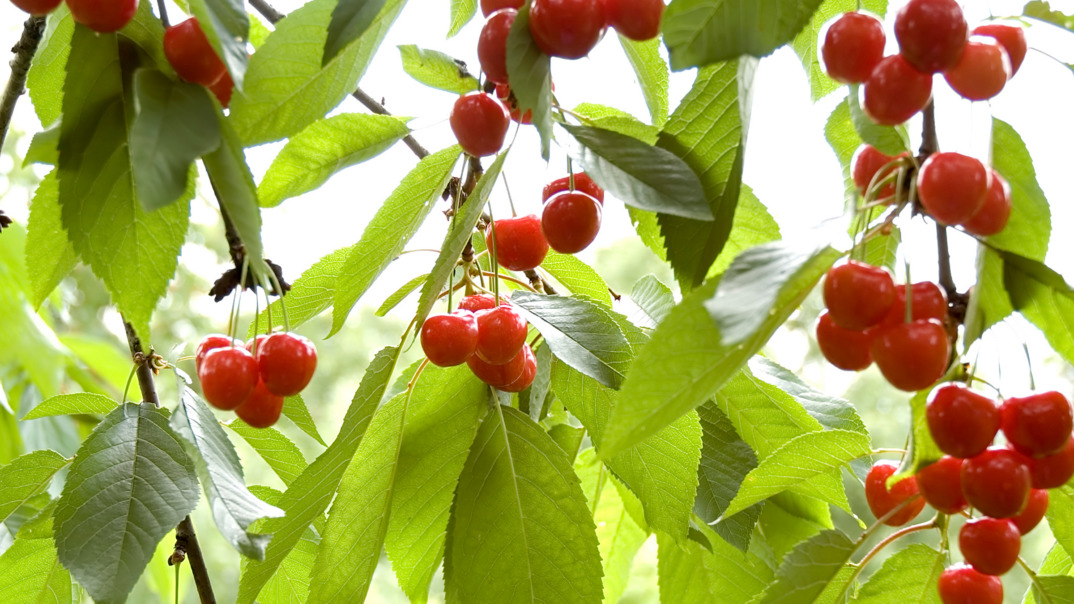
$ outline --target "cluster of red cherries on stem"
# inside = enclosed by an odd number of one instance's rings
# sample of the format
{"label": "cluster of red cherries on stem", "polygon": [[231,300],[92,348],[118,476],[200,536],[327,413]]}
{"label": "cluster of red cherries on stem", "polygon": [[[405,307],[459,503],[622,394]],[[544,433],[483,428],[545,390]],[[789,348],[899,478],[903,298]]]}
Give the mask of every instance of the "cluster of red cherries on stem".
{"label": "cluster of red cherries on stem", "polygon": [[[132,20],[136,13],[138,5],[138,0],[67,0],[67,5],[75,22],[83,25],[99,33],[110,33],[120,30]],[[16,7],[36,17],[44,17],[60,6],[63,0],[11,0]]]}
{"label": "cluster of red cherries on stem", "polygon": [[[1048,489],[1063,487],[1074,475],[1074,420],[1069,400],[1056,390],[1005,399],[1001,405],[961,384],[947,383],[933,391],[925,413],[931,436],[945,456],[888,489],[887,480],[897,471],[894,462],[882,461],[873,466],[866,479],[866,495],[871,511],[879,518],[902,506],[884,522],[897,527],[913,519],[927,503],[941,513],[970,515],[965,511],[971,506],[983,515],[968,520],[959,531],[959,547],[966,563],[951,566],[939,577],[938,588],[943,604],[1001,604],[1004,598],[1000,576],[1017,564],[1022,537],[1039,524],[1049,505]],[[1002,431],[1008,445],[994,447],[994,438]]]}
{"label": "cluster of red cherries on stem", "polygon": [[268,335],[259,335],[242,346],[231,337],[217,334],[207,336],[198,345],[195,356],[197,371],[205,400],[221,410],[234,410],[237,416],[252,427],[264,429],[275,424],[281,414],[285,397],[298,394],[308,385],[316,369],[317,353],[314,344],[303,336],[289,332],[279,332]]}
{"label": "cluster of red cherries on stem", "polygon": [[180,77],[184,80],[207,87],[213,93],[224,108],[228,107],[234,87],[234,82],[224,63],[214,50],[196,18],[192,17],[166,29],[163,40],[164,53],[169,63]]}
{"label": "cluster of red cherries on stem", "polygon": [[879,124],[893,125],[905,122],[926,106],[932,95],[933,74],[942,73],[949,86],[962,97],[976,101],[990,99],[999,93],[1022,64],[1027,48],[1024,32],[1020,26],[1001,23],[986,23],[969,32],[963,12],[956,0],[910,0],[896,15],[894,30],[900,53],[884,57],[886,37],[883,24],[876,16],[860,11],[845,13],[830,23],[821,38],[821,56],[831,79],[848,84],[863,84],[864,94],[863,107],[868,116]]}

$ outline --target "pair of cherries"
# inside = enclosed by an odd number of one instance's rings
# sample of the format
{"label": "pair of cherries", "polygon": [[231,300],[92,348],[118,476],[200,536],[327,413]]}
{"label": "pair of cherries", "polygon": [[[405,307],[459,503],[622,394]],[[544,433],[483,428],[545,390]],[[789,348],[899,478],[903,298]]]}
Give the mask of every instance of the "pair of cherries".
{"label": "pair of cherries", "polygon": [[[108,0],[103,2],[99,0],[67,0],[67,5],[75,22],[85,26],[99,33],[110,33],[118,31],[124,27],[132,20],[136,13],[138,5],[138,0]],[[35,17],[44,17],[60,6],[63,0],[12,0],[13,5]]]}
{"label": "pair of cherries", "polygon": [[506,301],[501,299],[499,305],[492,294],[479,294],[463,298],[455,312],[430,316],[424,322],[420,334],[422,348],[430,363],[443,367],[455,366],[465,363],[478,378],[496,388],[509,392],[521,392],[533,382],[536,374],[536,358],[526,339],[528,332],[527,321]]}
{"label": "pair of cherries", "polygon": [[165,32],[163,40],[164,53],[169,63],[182,79],[207,87],[217,98],[224,108],[228,107],[234,86],[233,81],[225,65],[213,48],[196,18],[192,17],[184,21],[169,27]]}

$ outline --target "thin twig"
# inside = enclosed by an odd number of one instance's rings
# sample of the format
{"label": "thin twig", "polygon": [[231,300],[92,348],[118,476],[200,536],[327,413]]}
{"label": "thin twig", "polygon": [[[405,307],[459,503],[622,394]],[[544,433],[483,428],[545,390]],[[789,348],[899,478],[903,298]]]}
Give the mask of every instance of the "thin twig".
{"label": "thin twig", "polygon": [[0,103],[0,148],[2,148],[18,100],[24,92],[27,77],[33,57],[43,35],[46,21],[44,17],[30,17],[24,24],[23,34],[12,50],[15,56],[11,62],[11,72]]}
{"label": "thin twig", "polygon": [[166,6],[164,0],[157,0],[157,4],[159,15],[159,19],[162,25],[166,30],[169,26],[169,20]]}

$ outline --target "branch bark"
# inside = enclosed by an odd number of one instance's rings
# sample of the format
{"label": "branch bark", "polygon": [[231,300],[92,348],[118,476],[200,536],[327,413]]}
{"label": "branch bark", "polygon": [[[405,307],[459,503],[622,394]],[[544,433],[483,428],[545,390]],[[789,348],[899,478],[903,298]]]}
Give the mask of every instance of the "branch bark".
{"label": "branch bark", "polygon": [[18,100],[24,92],[27,77],[33,57],[43,35],[45,27],[45,17],[31,17],[25,23],[22,35],[12,50],[15,56],[10,64],[11,72],[0,103],[0,148],[2,148]]}

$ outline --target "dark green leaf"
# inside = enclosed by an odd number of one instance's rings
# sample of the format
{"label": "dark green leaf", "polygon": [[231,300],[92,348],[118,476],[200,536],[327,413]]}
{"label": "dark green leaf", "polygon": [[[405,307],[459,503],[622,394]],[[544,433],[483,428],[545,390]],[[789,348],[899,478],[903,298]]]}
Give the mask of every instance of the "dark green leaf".
{"label": "dark green leaf", "polygon": [[521,7],[511,27],[506,44],[506,65],[512,92],[516,99],[520,112],[532,111],[532,123],[537,129],[541,138],[542,158],[549,158],[552,130],[551,102],[552,94],[550,68],[550,58],[541,51],[533,40],[529,28],[529,3]]}
{"label": "dark green leaf", "polygon": [[384,6],[386,0],[339,0],[332,13],[332,17],[327,30],[328,35],[324,45],[322,64],[327,65],[345,49],[364,35]]}
{"label": "dark green leaf", "polygon": [[751,508],[717,523],[740,488],[746,475],[758,465],[757,457],[751,448],[739,437],[730,421],[714,402],[709,402],[698,408],[702,432],[702,443],[701,458],[698,471],[699,485],[694,507],[695,513],[708,524],[727,542],[743,552],[747,551],[754,526],[761,514],[763,503],[759,503]]}
{"label": "dark green leaf", "polygon": [[458,94],[463,94],[479,89],[478,80],[466,70],[465,64],[439,51],[423,49],[415,45],[400,45],[399,47],[404,71],[416,80],[430,87]]}
{"label": "dark green leaf", "polygon": [[30,215],[27,226],[28,230],[25,249],[25,262],[32,289],[32,304],[36,309],[74,268],[77,263],[77,256],[62,225],[57,172],[53,169],[38,186],[30,207]]}
{"label": "dark green leaf", "polygon": [[858,95],[858,88],[855,84],[851,89],[847,99],[851,119],[855,129],[863,142],[872,145],[885,154],[894,156],[909,149],[909,140],[904,127],[900,126],[883,126],[875,123],[866,115],[860,106]]}
{"label": "dark green leaf", "polygon": [[22,604],[70,604],[72,600],[72,586],[71,575],[58,561],[56,548],[51,539],[33,539],[19,538],[0,557],[0,592],[10,601]]}
{"label": "dark green leaf", "polygon": [[673,292],[654,275],[650,274],[643,277],[634,284],[630,295],[631,299],[644,315],[642,320],[633,322],[644,327],[655,328],[671,311],[676,306]]}
{"label": "dark green leaf", "polygon": [[936,587],[939,577],[945,566],[945,555],[923,544],[914,544],[888,558],[880,569],[876,571],[862,587],[855,602],[862,604],[885,604],[893,602],[932,604],[940,604],[939,594]]}
{"label": "dark green leaf", "polygon": [[261,219],[256,186],[245,158],[245,153],[236,133],[232,126],[232,120],[224,120],[222,114],[220,117],[221,137],[220,145],[217,150],[203,157],[203,163],[208,174],[222,211],[226,212],[240,238],[253,267],[257,267],[263,257],[263,248],[261,238]]}
{"label": "dark green leaf", "polygon": [[820,33],[829,21],[847,12],[863,9],[882,17],[887,11],[887,0],[825,0],[812,16],[809,23],[794,39],[792,46],[803,66],[810,83],[811,97],[814,102],[843,86],[829,77],[821,64],[819,54]]}
{"label": "dark green leaf", "polygon": [[692,540],[678,543],[664,535],[658,534],[658,566],[660,601],[679,604],[745,604],[752,601],[772,579],[772,570],[756,552],[744,553],[737,551],[704,528],[702,532],[713,547],[712,552]]}
{"label": "dark green leaf", "polygon": [[478,3],[477,0],[451,0],[451,23],[447,37],[453,37],[472,19],[476,12]]}
{"label": "dark green leaf", "polygon": [[42,401],[21,419],[28,420],[52,416],[76,414],[106,414],[110,412],[117,406],[116,402],[106,396],[90,393],[74,393],[54,396]]}
{"label": "dark green leaf", "polygon": [[776,574],[775,582],[768,587],[760,604],[805,604],[812,603],[816,597],[822,593],[848,561],[856,546],[846,535],[836,529],[823,532],[800,544],[783,559]]}
{"label": "dark green leaf", "polygon": [[62,455],[50,450],[41,450],[26,454],[14,459],[7,465],[0,467],[0,523],[6,523],[17,510],[33,497],[47,488],[56,472],[66,466],[69,462]]}
{"label": "dark green leaf", "polygon": [[669,107],[668,95],[669,83],[668,65],[661,56],[659,50],[659,38],[641,42],[631,40],[619,34],[619,41],[634,70],[650,113],[652,124],[657,127],[662,127],[668,119]]}
{"label": "dark green leaf", "polygon": [[274,428],[254,428],[237,418],[225,425],[244,439],[264,460],[286,486],[290,485],[309,465],[299,448],[282,433]]}
{"label": "dark green leaf", "polygon": [[1051,213],[1048,202],[1037,181],[1033,161],[1023,140],[1009,124],[993,118],[992,143],[992,167],[1011,185],[1011,215],[1005,228],[998,234],[987,238],[990,245],[1039,261],[1044,260],[1048,250],[1051,233]]}
{"label": "dark green leaf", "polygon": [[225,64],[238,91],[243,89],[248,59],[247,43],[249,38],[249,19],[245,10],[244,0],[189,0],[190,10],[198,21],[215,52]]}

